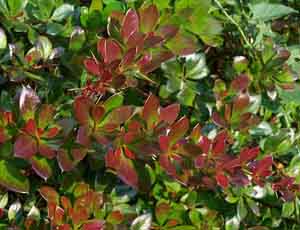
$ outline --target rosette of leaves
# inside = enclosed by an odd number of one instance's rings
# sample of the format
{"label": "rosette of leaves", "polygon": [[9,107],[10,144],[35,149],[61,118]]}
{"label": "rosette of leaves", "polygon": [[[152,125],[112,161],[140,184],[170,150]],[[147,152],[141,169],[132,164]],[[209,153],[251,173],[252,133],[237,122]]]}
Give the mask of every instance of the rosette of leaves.
{"label": "rosette of leaves", "polygon": [[187,43],[183,42],[177,43],[177,50],[166,49],[163,45],[178,34],[179,30],[176,26],[170,25],[159,25],[159,12],[155,5],[150,5],[140,8],[138,12],[132,9],[128,10],[125,15],[121,13],[114,13],[111,17],[108,26],[108,33],[111,38],[102,38],[98,41],[97,50],[100,56],[100,60],[95,58],[89,58],[84,61],[85,66],[89,73],[98,77],[93,84],[90,80],[86,88],[86,91],[97,94],[103,94],[109,87],[116,89],[125,86],[132,86],[134,83],[132,76],[152,81],[145,75],[159,67],[161,63],[171,58],[177,54],[188,54],[193,53],[196,49],[196,42],[192,40]]}
{"label": "rosette of leaves", "polygon": [[47,201],[48,213],[48,217],[50,221],[51,228],[63,229],[67,230],[82,228],[80,229],[87,230],[98,229],[100,230],[104,229],[104,221],[97,218],[99,212],[100,214],[103,204],[103,194],[102,194],[91,189],[88,184],[82,183],[77,183],[72,190],[72,199],[66,196],[60,196],[58,192],[56,192],[54,188],[48,186],[44,186],[39,189],[41,196]]}
{"label": "rosette of leaves", "polygon": [[249,93],[248,88],[250,84],[250,80],[248,76],[243,74],[238,76],[231,82],[230,86],[226,90],[226,85],[221,80],[215,81],[214,91],[216,95],[217,99],[217,111],[212,112],[212,119],[214,123],[221,127],[242,130],[247,131],[250,127],[255,125],[259,122],[259,118],[255,114],[260,104],[259,98],[253,97],[252,99]]}
{"label": "rosette of leaves", "polygon": [[176,95],[176,99],[183,105],[188,106],[195,106],[195,102],[196,98],[200,96],[202,100],[203,99],[201,96],[209,98],[209,93],[206,88],[205,92],[202,88],[208,84],[203,79],[209,76],[209,71],[206,63],[205,54],[199,53],[185,56],[180,59],[173,59],[167,62],[163,63],[161,67],[165,74],[164,75],[167,79],[166,84],[160,87],[160,96],[163,98],[168,98],[172,95]]}
{"label": "rosette of leaves", "polygon": [[45,179],[49,178],[52,174],[52,169],[49,160],[55,158],[58,145],[57,138],[61,128],[54,122],[53,118],[55,114],[55,109],[50,105],[39,105],[40,100],[33,90],[28,87],[23,87],[21,92],[19,101],[20,105],[20,114],[22,117],[24,125],[20,128],[18,130],[14,144],[14,153],[16,157],[22,158],[28,160],[32,165],[33,170],[40,176]]}

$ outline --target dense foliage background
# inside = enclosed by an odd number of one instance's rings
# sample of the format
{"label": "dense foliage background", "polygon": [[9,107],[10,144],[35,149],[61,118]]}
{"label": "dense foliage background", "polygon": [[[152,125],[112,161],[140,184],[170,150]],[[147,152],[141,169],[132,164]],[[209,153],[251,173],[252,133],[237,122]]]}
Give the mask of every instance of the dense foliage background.
{"label": "dense foliage background", "polygon": [[216,229],[235,230],[300,229],[300,163],[299,136],[300,86],[298,82],[300,71],[300,1],[294,0],[80,0],[0,0],[0,229],[38,229],[79,230],[126,229],[139,230],[162,229],[179,230]]}

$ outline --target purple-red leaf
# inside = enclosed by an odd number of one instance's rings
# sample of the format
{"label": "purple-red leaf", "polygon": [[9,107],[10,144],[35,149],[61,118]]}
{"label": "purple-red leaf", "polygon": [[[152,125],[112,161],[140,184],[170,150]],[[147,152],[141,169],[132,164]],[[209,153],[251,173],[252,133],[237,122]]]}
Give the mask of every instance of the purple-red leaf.
{"label": "purple-red leaf", "polygon": [[104,221],[98,220],[91,220],[89,221],[88,222],[88,223],[83,224],[82,228],[84,229],[82,230],[103,230],[104,228]]}
{"label": "purple-red leaf", "polygon": [[212,151],[214,155],[219,155],[224,153],[226,145],[227,137],[227,132],[225,131],[221,132],[215,137],[213,144]]}
{"label": "purple-red leaf", "polygon": [[102,56],[104,63],[109,64],[121,58],[121,55],[122,51],[120,46],[115,40],[102,38],[98,41],[97,48],[99,53]]}
{"label": "purple-red leaf", "polygon": [[91,143],[90,135],[90,131],[88,127],[86,126],[80,126],[77,133],[76,142],[86,147],[89,147]]}
{"label": "purple-red leaf", "polygon": [[220,186],[224,189],[228,187],[229,185],[229,181],[227,177],[222,173],[217,173],[216,176],[216,180],[219,186]]}
{"label": "purple-red leaf", "polygon": [[103,67],[93,58],[88,58],[84,60],[84,65],[87,71],[92,74],[97,76],[101,75],[103,71]]}
{"label": "purple-red leaf", "polygon": [[257,146],[258,147],[250,148],[245,148],[240,152],[240,156],[239,157],[241,162],[243,163],[247,163],[247,162],[252,160],[256,158],[258,155],[260,151],[259,147]]}
{"label": "purple-red leaf", "polygon": [[31,137],[26,135],[22,135],[18,136],[14,144],[14,153],[16,157],[25,158],[31,158],[37,151],[38,150],[36,141]]}
{"label": "purple-red leaf", "polygon": [[142,61],[139,63],[141,72],[145,74],[149,73],[160,67],[161,63],[162,63],[172,58],[175,55],[170,51],[162,51],[152,57],[150,62],[148,61]]}
{"label": "purple-red leaf", "polygon": [[121,34],[124,40],[127,41],[130,36],[137,32],[138,32],[139,28],[139,17],[136,11],[132,9],[129,9],[126,14],[124,18],[123,19],[121,31]]}
{"label": "purple-red leaf", "polygon": [[41,157],[35,156],[31,158],[31,162],[33,170],[41,177],[45,180],[52,176],[52,169],[47,159]]}
{"label": "purple-red leaf", "polygon": [[243,91],[247,89],[250,83],[250,81],[247,75],[243,74],[241,75],[236,78],[231,82],[231,86],[234,90],[239,91]]}
{"label": "purple-red leaf", "polygon": [[141,28],[144,32],[148,33],[147,32],[153,31],[158,21],[159,17],[159,12],[156,6],[155,5],[151,5],[145,8],[140,10],[139,13],[141,21]]}
{"label": "purple-red leaf", "polygon": [[121,155],[120,163],[118,169],[117,168],[117,173],[121,180],[128,185],[133,186],[131,187],[137,188],[138,186],[138,176],[133,164],[130,160]]}
{"label": "purple-red leaf", "polygon": [[158,112],[159,106],[159,100],[155,95],[151,94],[150,94],[145,103],[144,106],[142,113],[142,116],[143,118],[146,122],[149,129],[153,128],[153,127],[158,120],[158,116],[159,116]]}
{"label": "purple-red leaf", "polygon": [[39,191],[42,197],[49,203],[58,204],[59,202],[59,195],[52,187],[46,186],[44,186],[40,188]]}
{"label": "purple-red leaf", "polygon": [[169,140],[171,145],[175,144],[177,141],[185,135],[189,128],[189,121],[186,117],[182,117],[182,118],[172,125],[172,126],[168,134]]}
{"label": "purple-red leaf", "polygon": [[75,117],[80,124],[83,125],[87,125],[89,121],[90,115],[90,110],[92,106],[92,102],[90,99],[83,96],[78,96],[80,97],[76,97],[73,105],[74,109]]}
{"label": "purple-red leaf", "polygon": [[180,111],[180,105],[178,104],[172,104],[164,108],[161,108],[160,111],[160,120],[163,121],[167,122],[169,124],[173,124],[178,116],[178,115]]}
{"label": "purple-red leaf", "polygon": [[39,153],[43,156],[49,159],[53,159],[51,158],[55,157],[56,153],[56,151],[47,145],[47,143],[40,142],[38,148]]}

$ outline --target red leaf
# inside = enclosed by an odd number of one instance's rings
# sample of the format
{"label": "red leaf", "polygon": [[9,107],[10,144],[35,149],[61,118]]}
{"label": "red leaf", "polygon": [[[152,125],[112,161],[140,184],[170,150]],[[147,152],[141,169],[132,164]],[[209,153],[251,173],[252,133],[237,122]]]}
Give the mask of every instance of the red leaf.
{"label": "red leaf", "polygon": [[136,11],[132,9],[129,9],[126,14],[124,18],[123,19],[121,31],[121,34],[124,40],[127,41],[129,37],[139,30],[139,19],[138,15]]}
{"label": "red leaf", "polygon": [[104,113],[105,115],[105,111],[104,107],[100,106],[96,106],[92,107],[91,115],[93,119],[95,122],[99,122],[103,117]]}
{"label": "red leaf", "polygon": [[211,141],[208,137],[204,136],[202,136],[200,140],[199,145],[202,150],[203,153],[208,154],[210,150],[212,142]]}
{"label": "red leaf", "polygon": [[121,151],[119,147],[116,151],[110,150],[109,150],[105,156],[105,163],[106,167],[114,169],[117,169],[118,168],[120,164],[120,161]]}
{"label": "red leaf", "polygon": [[133,107],[131,106],[123,106],[114,110],[110,113],[109,118],[110,124],[119,125],[124,123],[130,118],[133,113]]}
{"label": "red leaf", "polygon": [[158,22],[159,16],[159,12],[156,6],[155,5],[151,5],[145,8],[140,10],[139,13],[141,21],[141,27],[144,33],[145,32],[149,32],[153,30]]}
{"label": "red leaf", "polygon": [[159,139],[160,148],[163,153],[164,153],[168,152],[169,148],[169,137],[167,136],[160,136]]}
{"label": "red leaf", "polygon": [[36,123],[33,119],[29,119],[25,125],[24,130],[27,134],[34,136],[36,135],[37,127],[36,128]]}
{"label": "red leaf", "polygon": [[160,111],[160,120],[163,121],[167,122],[169,124],[173,124],[178,116],[178,115],[180,111],[180,105],[178,104],[172,104],[164,108],[161,108]]}
{"label": "red leaf", "polygon": [[234,90],[239,91],[243,91],[247,89],[250,83],[250,81],[247,75],[243,74],[241,75],[236,78],[231,82],[231,86]]}
{"label": "red leaf", "polygon": [[89,223],[87,223],[83,224],[83,230],[103,230],[104,228],[104,222],[100,220],[90,220]]}
{"label": "red leaf", "polygon": [[163,40],[163,38],[159,36],[157,36],[153,34],[149,34],[146,38],[144,42],[144,46],[146,49],[151,48],[155,46],[160,44]]}
{"label": "red leaf", "polygon": [[257,146],[258,147],[250,148],[245,148],[240,152],[240,156],[239,157],[241,162],[244,163],[245,163],[254,159],[257,157],[260,151],[259,147]]}
{"label": "red leaf", "polygon": [[83,125],[87,125],[89,121],[90,114],[90,110],[92,106],[92,102],[90,99],[83,96],[80,96],[75,98],[73,106],[74,108],[75,117],[80,124]]}
{"label": "red leaf", "polygon": [[239,113],[243,112],[243,110],[247,108],[249,106],[250,100],[249,95],[245,94],[241,94],[239,95],[234,99],[233,106],[233,111]]}
{"label": "red leaf", "polygon": [[47,129],[46,136],[48,138],[53,138],[57,136],[60,131],[61,130],[57,127],[54,127],[50,128],[48,131]]}
{"label": "red leaf", "polygon": [[176,35],[179,30],[180,29],[176,26],[172,25],[165,25],[159,28],[159,34],[165,38],[163,39],[167,39],[165,40],[172,38]]}
{"label": "red leaf", "polygon": [[52,187],[46,186],[44,186],[40,188],[39,191],[42,197],[49,203],[58,204],[59,202],[59,195]]}
{"label": "red leaf", "polygon": [[120,160],[120,162],[119,166],[117,170],[117,173],[121,180],[128,185],[133,186],[131,187],[137,188],[138,186],[138,176],[133,164],[131,161],[123,156],[122,156]]}
{"label": "red leaf", "polygon": [[224,189],[228,187],[229,185],[229,181],[227,177],[223,174],[222,173],[218,173],[217,175],[216,173],[216,180],[219,186],[220,186]]}
{"label": "red leaf", "polygon": [[83,148],[72,148],[71,152],[74,160],[77,162],[78,162],[84,159],[84,158],[87,154],[87,149]]}
{"label": "red leaf", "polygon": [[102,57],[104,61],[104,63],[109,64],[116,60],[120,59],[122,51],[120,45],[115,41],[111,39],[109,39],[101,38],[98,42],[97,47],[99,54],[101,54]]}
{"label": "red leaf", "polygon": [[170,51],[160,51],[160,52],[153,56],[150,62],[143,62],[139,63],[141,70],[142,73],[146,74],[151,72],[160,67],[161,63],[162,63],[174,57],[174,54]]}
{"label": "red leaf", "polygon": [[137,53],[137,52],[136,48],[132,48],[128,50],[125,54],[120,65],[124,68],[126,69],[126,67],[132,64],[134,60]]}
{"label": "red leaf", "polygon": [[84,60],[84,65],[87,71],[92,74],[97,76],[101,75],[103,71],[103,67],[93,58],[88,58]]}
{"label": "red leaf", "polygon": [[169,140],[171,145],[175,144],[179,139],[183,137],[188,130],[189,128],[189,122],[188,118],[184,117],[182,117],[182,118],[172,125],[172,126],[168,134]]}
{"label": "red leaf", "polygon": [[146,121],[148,129],[154,128],[155,123],[158,121],[158,116],[159,116],[158,112],[159,106],[159,99],[155,96],[152,94],[150,94],[145,103],[143,108],[142,115],[143,119]]}
{"label": "red leaf", "polygon": [[226,122],[217,112],[213,112],[212,115],[212,121],[217,125],[222,127],[226,127],[227,126]]}
{"label": "red leaf", "polygon": [[200,155],[197,157],[196,158],[194,162],[196,168],[200,169],[204,167],[205,165],[205,156],[201,155]]}
{"label": "red leaf", "polygon": [[59,166],[62,171],[68,172],[72,170],[75,166],[73,163],[73,162],[68,153],[66,150],[59,150],[57,155],[57,159]]}
{"label": "red leaf", "polygon": [[16,140],[14,144],[14,153],[16,157],[25,158],[31,158],[36,152],[37,154],[37,144],[35,140],[29,136],[21,135],[16,139]]}
{"label": "red leaf", "polygon": [[124,152],[125,156],[129,158],[130,159],[134,160],[136,158],[134,153],[131,151],[126,147],[124,147]]}
{"label": "red leaf", "polygon": [[159,162],[161,167],[165,169],[168,175],[170,175],[174,177],[177,175],[175,166],[172,164],[169,158],[168,154],[161,154],[159,158]]}
{"label": "red leaf", "polygon": [[212,151],[214,155],[219,155],[224,153],[226,145],[227,137],[227,132],[225,131],[223,131],[219,133],[215,138],[213,144]]}
{"label": "red leaf", "polygon": [[80,126],[77,133],[76,142],[86,147],[89,147],[91,143],[90,134],[89,128],[85,126]]}
{"label": "red leaf", "polygon": [[266,156],[266,157],[259,161],[257,167],[255,171],[255,174],[259,175],[263,177],[268,176],[271,174],[271,170],[270,170],[272,166],[273,162],[273,160],[272,156]]}
{"label": "red leaf", "polygon": [[64,209],[65,210],[67,211],[71,209],[72,207],[72,205],[70,199],[65,196],[62,196],[60,199],[61,204]]}
{"label": "red leaf", "polygon": [[135,48],[137,53],[139,53],[143,48],[144,44],[145,36],[144,34],[139,32],[136,32],[134,33],[129,37],[127,42],[127,46],[129,49],[134,48]]}
{"label": "red leaf", "polygon": [[47,157],[45,158],[52,159],[54,156],[55,158],[56,152],[55,150],[54,150],[45,143],[39,143],[38,150],[41,155]]}
{"label": "red leaf", "polygon": [[71,226],[68,224],[64,224],[60,226],[59,225],[58,230],[71,230]]}

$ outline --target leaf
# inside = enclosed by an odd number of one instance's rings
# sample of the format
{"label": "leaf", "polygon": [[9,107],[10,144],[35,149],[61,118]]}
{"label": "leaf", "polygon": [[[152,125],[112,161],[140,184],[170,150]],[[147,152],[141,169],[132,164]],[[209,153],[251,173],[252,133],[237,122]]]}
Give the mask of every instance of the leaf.
{"label": "leaf", "polygon": [[164,108],[162,108],[160,109],[159,118],[160,121],[164,121],[168,123],[169,124],[173,124],[177,118],[180,111],[180,105],[178,104],[172,104]]}
{"label": "leaf", "polygon": [[1,170],[0,179],[0,184],[5,187],[9,190],[16,192],[23,193],[28,193],[29,191],[29,182],[27,178],[25,176],[21,175],[19,171],[15,168],[13,164],[10,163],[3,160],[1,160],[0,163],[0,172]]}
{"label": "leaf", "polygon": [[156,6],[154,5],[149,5],[148,7],[144,8],[142,8],[139,12],[141,23],[141,28],[143,32],[147,33],[153,31],[159,19],[159,12]]}
{"label": "leaf", "polygon": [[38,150],[36,141],[31,137],[26,135],[21,135],[19,136],[18,136],[14,144],[14,154],[16,157],[25,158],[30,158],[35,154],[36,154]]}
{"label": "leaf", "polygon": [[7,46],[7,37],[4,30],[1,28],[0,29],[0,50],[5,49]]}
{"label": "leaf", "polygon": [[48,186],[42,186],[39,190],[40,193],[43,198],[49,203],[59,204],[59,195],[52,187]]}
{"label": "leaf", "polygon": [[50,55],[52,51],[52,44],[50,40],[48,38],[44,36],[39,36],[37,40],[36,46],[38,50],[41,50],[43,59],[46,60]]}
{"label": "leaf", "polygon": [[5,193],[5,194],[1,196],[0,203],[0,208],[2,209],[6,207],[8,203],[8,193]]}
{"label": "leaf", "polygon": [[97,48],[99,55],[100,53],[104,61],[104,63],[109,64],[112,62],[121,58],[121,53],[122,51],[120,45],[119,45],[116,40],[110,39],[101,38],[98,42],[97,44]]}
{"label": "leaf", "polygon": [[222,173],[217,173],[216,178],[216,180],[219,186],[220,186],[224,189],[226,189],[229,185],[229,181],[227,177]]}
{"label": "leaf", "polygon": [[163,201],[162,201],[158,203],[155,208],[155,214],[156,218],[160,225],[163,225],[167,219],[169,215],[169,212],[172,210],[169,204]]}
{"label": "leaf", "polygon": [[159,116],[158,112],[159,106],[159,100],[155,95],[151,94],[150,94],[145,103],[144,106],[142,113],[142,116],[145,121],[146,121],[148,129],[150,129],[154,128],[154,126],[158,121]]}
{"label": "leaf", "polygon": [[22,88],[19,99],[19,108],[22,116],[26,119],[33,118],[35,109],[40,102],[40,100],[38,96],[34,90],[29,86],[22,86]]}
{"label": "leaf", "polygon": [[241,198],[238,203],[237,208],[237,218],[238,218],[240,222],[247,216],[248,212],[248,211],[243,199]]}
{"label": "leaf", "polygon": [[186,78],[195,79],[193,80],[198,80],[208,76],[209,72],[209,71],[206,65],[205,55],[203,54],[193,54],[186,56],[185,61],[186,59]]}
{"label": "leaf", "polygon": [[138,15],[136,11],[132,9],[129,9],[126,14],[124,18],[122,23],[121,34],[124,40],[127,41],[129,37],[133,35],[134,33],[138,32],[139,28],[139,19]]}
{"label": "leaf", "polygon": [[19,15],[21,11],[23,11],[26,6],[28,2],[28,0],[9,0],[8,1],[7,0],[8,6],[10,10],[10,14],[11,16],[15,16]]}
{"label": "leaf", "polygon": [[272,20],[286,16],[293,13],[295,13],[299,12],[290,7],[280,4],[263,2],[262,3],[254,4],[255,5],[250,5],[250,8],[253,14],[253,19],[263,21],[267,21]]}
{"label": "leaf", "polygon": [[35,156],[31,158],[31,162],[33,170],[41,177],[45,180],[52,176],[53,172],[49,162],[46,158],[38,156]]}
{"label": "leaf", "polygon": [[84,223],[82,227],[83,230],[103,230],[104,228],[104,222],[100,220],[89,220],[88,223]]}
{"label": "leaf", "polygon": [[92,102],[90,99],[83,96],[80,96],[75,98],[73,106],[75,115],[75,117],[80,124],[83,125],[87,125],[89,121],[90,115],[90,109],[92,106]]}
{"label": "leaf", "polygon": [[225,230],[239,230],[240,228],[239,229],[240,225],[240,222],[238,218],[238,217],[235,216],[230,219],[227,219],[225,225]]}
{"label": "leaf", "polygon": [[62,5],[56,9],[55,10],[51,18],[52,20],[60,22],[61,21],[72,15],[74,11],[74,6],[69,4],[64,4]]}
{"label": "leaf", "polygon": [[88,58],[84,60],[84,65],[87,71],[92,74],[95,75],[101,75],[103,71],[103,67],[93,58]]}
{"label": "leaf", "polygon": [[182,117],[182,118],[172,125],[172,126],[168,134],[169,140],[171,145],[175,144],[179,139],[183,137],[188,130],[189,128],[189,121],[186,117]]}
{"label": "leaf", "polygon": [[282,217],[287,218],[289,218],[294,213],[295,209],[295,202],[293,201],[289,202],[285,202],[282,207]]}
{"label": "leaf", "polygon": [[73,51],[77,51],[81,49],[83,46],[86,40],[86,37],[85,32],[81,27],[77,26],[78,27],[75,27],[71,34],[69,44],[69,49]]}
{"label": "leaf", "polygon": [[124,98],[124,96],[122,94],[118,93],[119,94],[115,94],[110,97],[105,101],[103,105],[105,109],[106,112],[109,112],[114,109],[119,107],[123,104]]}
{"label": "leaf", "polygon": [[152,218],[151,214],[144,214],[140,216],[139,216],[133,220],[133,221],[130,228],[132,230],[150,230],[152,222]]}
{"label": "leaf", "polygon": [[135,168],[131,160],[128,159],[122,155],[121,156],[120,163],[117,169],[117,173],[121,180],[128,185],[132,186],[133,188],[137,188],[138,186],[138,176]]}
{"label": "leaf", "polygon": [[29,218],[36,221],[36,223],[39,223],[41,218],[40,212],[38,208],[37,207],[33,205],[30,210],[27,216],[27,218]]}
{"label": "leaf", "polygon": [[300,86],[299,84],[295,84],[294,88],[290,90],[286,90],[279,88],[278,89],[279,93],[279,97],[281,98],[283,104],[288,104],[292,103],[296,105],[300,105]]}
{"label": "leaf", "polygon": [[21,205],[20,201],[15,201],[14,203],[10,205],[8,212],[8,219],[11,221],[16,219],[18,214],[19,214],[20,210],[21,212],[22,204]]}
{"label": "leaf", "polygon": [[93,12],[94,11],[102,11],[103,7],[103,1],[101,0],[92,0],[92,1],[89,8],[89,13]]}

